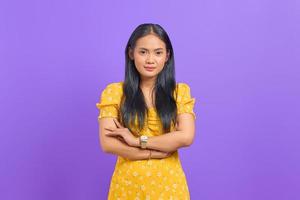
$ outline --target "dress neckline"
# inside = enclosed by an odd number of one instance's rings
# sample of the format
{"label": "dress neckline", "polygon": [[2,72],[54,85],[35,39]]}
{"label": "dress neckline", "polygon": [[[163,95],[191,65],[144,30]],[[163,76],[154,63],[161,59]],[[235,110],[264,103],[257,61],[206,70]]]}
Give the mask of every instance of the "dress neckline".
{"label": "dress neckline", "polygon": [[149,110],[155,110],[155,107],[151,107],[149,108],[147,109]]}

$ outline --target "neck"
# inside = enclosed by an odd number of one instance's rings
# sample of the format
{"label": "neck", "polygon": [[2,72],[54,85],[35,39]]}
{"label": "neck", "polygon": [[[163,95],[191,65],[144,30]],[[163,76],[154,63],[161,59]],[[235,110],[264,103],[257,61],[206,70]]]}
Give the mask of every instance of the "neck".
{"label": "neck", "polygon": [[150,78],[141,78],[140,84],[140,88],[144,90],[151,90],[153,89],[155,85],[156,77],[152,77]]}

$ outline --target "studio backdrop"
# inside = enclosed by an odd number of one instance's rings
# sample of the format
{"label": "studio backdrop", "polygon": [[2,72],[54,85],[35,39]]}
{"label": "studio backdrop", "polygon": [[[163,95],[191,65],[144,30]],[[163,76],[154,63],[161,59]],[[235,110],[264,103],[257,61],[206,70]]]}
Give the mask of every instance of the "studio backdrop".
{"label": "studio backdrop", "polygon": [[168,32],[174,48],[176,75],[176,81],[189,84],[192,96],[196,99],[195,108],[196,118],[196,136],[193,144],[187,148],[182,148],[179,152],[190,190],[191,199],[196,200],[276,200],[299,199],[300,169],[300,123],[300,88],[300,38],[300,2],[295,0],[280,1],[264,0],[241,1],[237,0],[162,1],[127,1],[117,0],[109,1],[51,0],[41,1],[1,0],[0,8],[0,200],[87,200],[105,199],[108,192],[110,180],[117,156],[102,152],[99,142],[96,104],[100,99],[101,92],[108,83],[123,81],[125,65],[125,47],[130,34],[139,23],[158,23]]}

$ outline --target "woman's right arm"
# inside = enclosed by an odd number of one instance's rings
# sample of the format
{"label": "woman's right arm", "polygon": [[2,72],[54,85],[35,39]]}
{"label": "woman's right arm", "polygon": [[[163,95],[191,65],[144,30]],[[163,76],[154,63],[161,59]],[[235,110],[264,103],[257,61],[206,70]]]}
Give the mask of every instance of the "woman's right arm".
{"label": "woman's right arm", "polygon": [[[99,119],[99,138],[101,147],[104,152],[118,155],[122,157],[126,158],[130,160],[141,160],[148,159],[150,153],[148,149],[143,149],[136,147],[132,147],[121,141],[118,138],[105,135],[107,131],[105,128],[114,127],[116,127],[115,122],[114,124],[113,118],[107,117],[108,118],[103,118]],[[151,158],[159,159],[161,158],[165,158],[171,155],[172,154],[164,152],[153,150],[151,150]]]}

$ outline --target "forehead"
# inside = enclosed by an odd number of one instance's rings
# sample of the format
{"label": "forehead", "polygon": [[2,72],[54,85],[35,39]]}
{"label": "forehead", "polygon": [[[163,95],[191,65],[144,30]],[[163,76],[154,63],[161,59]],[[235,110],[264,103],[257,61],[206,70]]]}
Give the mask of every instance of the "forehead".
{"label": "forehead", "polygon": [[138,39],[136,42],[136,48],[144,48],[151,49],[164,48],[166,47],[164,41],[163,41],[158,37],[156,35],[150,34],[148,35],[147,35]]}

